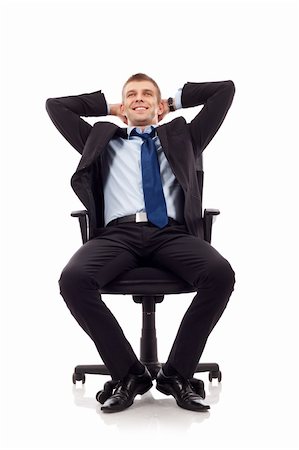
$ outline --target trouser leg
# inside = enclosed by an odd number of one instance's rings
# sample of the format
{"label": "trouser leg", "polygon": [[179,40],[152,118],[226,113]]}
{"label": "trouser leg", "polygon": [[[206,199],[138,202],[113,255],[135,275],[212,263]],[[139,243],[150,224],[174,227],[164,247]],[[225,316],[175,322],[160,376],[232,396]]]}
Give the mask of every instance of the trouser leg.
{"label": "trouser leg", "polygon": [[235,274],[229,262],[207,242],[185,232],[182,227],[176,227],[169,235],[167,239],[164,238],[164,244],[159,246],[154,255],[154,262],[170,270],[197,288],[198,290],[183,318],[168,358],[168,362],[182,375],[188,378],[192,377],[202,353],[209,335],[221,316],[234,289]]}
{"label": "trouser leg", "polygon": [[138,256],[131,251],[129,246],[110,233],[108,228],[104,235],[89,241],[80,248],[73,256],[63,270],[59,280],[60,292],[72,314],[79,324],[94,342],[101,357],[108,369],[113,379],[117,380],[126,375],[129,369],[138,359],[126,338],[119,324],[114,316],[103,301],[98,291],[99,288],[107,284],[121,273],[134,268],[138,265]]}

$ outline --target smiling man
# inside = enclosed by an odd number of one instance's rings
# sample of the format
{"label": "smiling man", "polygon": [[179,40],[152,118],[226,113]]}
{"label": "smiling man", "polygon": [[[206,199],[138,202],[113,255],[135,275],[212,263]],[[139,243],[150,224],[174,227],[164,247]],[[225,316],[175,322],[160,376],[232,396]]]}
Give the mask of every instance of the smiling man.
{"label": "smiling man", "polygon": [[123,88],[123,101],[120,107],[121,114],[127,118],[128,125],[139,126],[143,131],[145,126],[153,124],[158,124],[159,116],[162,117],[164,109],[168,107],[161,101],[161,95],[159,87],[154,81],[146,80],[141,80],[139,81],[135,79],[134,81],[128,81]]}
{"label": "smiling man", "polygon": [[[109,104],[101,90],[81,95],[47,99],[46,110],[57,129],[82,156],[71,182],[73,189],[88,211],[89,225],[89,240],[77,250],[64,268],[59,279],[60,292],[67,306],[78,323],[93,341],[115,384],[115,388],[102,407],[102,411],[108,413],[121,411],[132,405],[136,396],[144,394],[152,387],[152,378],[147,368],[137,357],[115,317],[102,300],[99,290],[122,273],[145,263],[165,268],[195,287],[197,292],[183,318],[167,360],[157,375],[156,387],[162,393],[173,396],[180,407],[199,412],[207,411],[209,407],[195,390],[191,380],[210,334],[225,309],[234,287],[235,275],[230,263],[203,238],[202,210],[200,188],[197,181],[196,160],[217,132],[231,105],[235,90],[232,80],[212,82],[187,82],[176,94],[174,98],[162,99],[158,84],[146,74],[139,73],[130,77],[123,86],[121,103]],[[204,106],[189,124],[181,116],[159,126],[160,121],[170,112],[176,109],[197,106]],[[128,126],[124,128],[109,122],[96,122],[92,127],[81,116],[102,116],[115,114]]]}
{"label": "smiling man", "polygon": [[168,100],[162,100],[160,89],[156,82],[150,77],[145,78],[144,74],[136,74],[128,79],[123,87],[122,94],[122,103],[118,104],[110,105],[110,114],[119,116],[125,123],[131,126],[138,126],[143,131],[147,125],[156,124],[169,112],[169,107]]}

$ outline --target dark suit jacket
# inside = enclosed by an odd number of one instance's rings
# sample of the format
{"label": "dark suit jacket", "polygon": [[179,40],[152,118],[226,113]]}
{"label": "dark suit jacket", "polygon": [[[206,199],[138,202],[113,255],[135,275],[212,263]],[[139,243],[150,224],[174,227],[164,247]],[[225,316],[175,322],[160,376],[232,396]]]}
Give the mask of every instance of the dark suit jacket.
{"label": "dark suit jacket", "polygon": [[[187,123],[183,117],[179,117],[156,128],[165,155],[176,177],[184,192],[185,199],[184,208],[184,215],[186,226],[190,234],[203,238],[201,198],[196,171],[196,160],[217,132],[224,119],[233,100],[235,89],[233,81],[228,81],[195,83],[191,82],[185,84],[182,91],[182,104],[183,108],[201,105],[205,105],[191,122]],[[101,156],[106,149],[109,140],[118,135],[123,135],[125,129],[110,122],[97,122],[92,126],[79,116],[92,117],[107,116],[107,108],[104,94],[100,91],[78,95],[46,99],[46,109],[53,123],[70,144],[82,155],[78,166],[71,179],[71,186],[88,211],[91,239],[100,233],[100,228],[104,227],[104,204],[103,189],[101,177]]]}

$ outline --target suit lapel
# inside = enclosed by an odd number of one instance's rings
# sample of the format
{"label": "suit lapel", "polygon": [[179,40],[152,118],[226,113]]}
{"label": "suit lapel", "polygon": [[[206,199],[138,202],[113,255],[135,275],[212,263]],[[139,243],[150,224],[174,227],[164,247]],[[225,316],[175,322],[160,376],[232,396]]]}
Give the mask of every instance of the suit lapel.
{"label": "suit lapel", "polygon": [[85,145],[82,157],[77,168],[77,172],[83,170],[90,165],[99,157],[106,147],[108,143],[113,137],[116,133],[118,134],[120,133],[124,135],[125,128],[120,128],[116,125],[110,122],[98,122],[94,124],[94,125],[89,135]]}
{"label": "suit lapel", "polygon": [[169,160],[169,148],[167,135],[166,130],[165,124],[157,127],[157,134],[160,140],[164,153],[168,160]]}
{"label": "suit lapel", "polygon": [[188,160],[183,152],[183,148],[180,141],[183,139],[183,135],[178,134],[174,135],[171,133],[168,135],[167,131],[169,124],[163,124],[157,128],[157,133],[161,143],[164,153],[175,176],[180,184],[184,190],[187,189],[188,179]]}

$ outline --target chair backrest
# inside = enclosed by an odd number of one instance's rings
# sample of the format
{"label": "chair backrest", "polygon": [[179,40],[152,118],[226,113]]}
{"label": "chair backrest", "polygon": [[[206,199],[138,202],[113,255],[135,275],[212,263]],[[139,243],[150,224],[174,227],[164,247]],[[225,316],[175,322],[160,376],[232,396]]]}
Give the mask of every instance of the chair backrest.
{"label": "chair backrest", "polygon": [[[204,176],[203,165],[203,161],[202,152],[198,157],[196,161],[196,168],[198,185],[200,194],[201,202],[202,203],[203,195],[203,186]],[[202,216],[202,212],[201,210],[201,214]],[[201,203],[201,205],[202,208],[202,204]]]}

